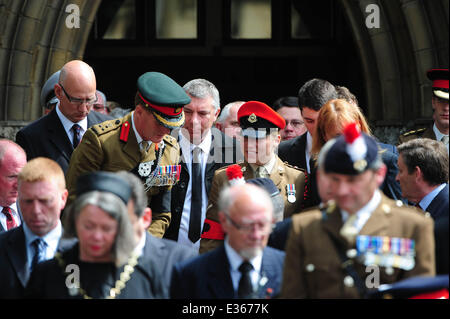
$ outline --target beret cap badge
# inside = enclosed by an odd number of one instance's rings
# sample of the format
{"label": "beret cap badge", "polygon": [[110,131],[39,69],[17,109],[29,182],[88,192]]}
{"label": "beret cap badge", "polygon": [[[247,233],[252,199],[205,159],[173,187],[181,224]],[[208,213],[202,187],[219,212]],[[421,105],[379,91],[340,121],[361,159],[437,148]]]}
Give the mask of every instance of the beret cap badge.
{"label": "beret cap badge", "polygon": [[359,160],[358,160],[354,162],[353,166],[355,170],[359,172],[363,172],[365,169],[367,165],[367,161],[363,159]]}
{"label": "beret cap badge", "polygon": [[251,123],[253,123],[257,122],[257,116],[253,113],[248,117],[248,121]]}

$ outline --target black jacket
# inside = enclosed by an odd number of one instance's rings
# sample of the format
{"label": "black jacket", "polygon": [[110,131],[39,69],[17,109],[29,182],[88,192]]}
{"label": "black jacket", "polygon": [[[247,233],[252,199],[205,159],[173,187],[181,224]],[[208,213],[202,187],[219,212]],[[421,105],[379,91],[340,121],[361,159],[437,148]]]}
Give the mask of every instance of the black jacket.
{"label": "black jacket", "polygon": [[[22,224],[21,226],[0,234],[0,299],[7,298],[21,298],[24,296],[25,288],[30,277],[29,269],[27,266],[27,253],[25,241],[25,236]],[[75,241],[71,239],[61,239],[58,245],[57,251],[64,251],[74,245]]]}
{"label": "black jacket", "polygon": [[[57,162],[66,174],[73,150],[73,146],[57,114],[55,108],[53,111],[23,128],[16,134],[16,141],[26,152],[28,161],[37,157],[46,157],[52,159]],[[88,128],[96,124],[113,119],[109,116],[91,110],[87,117],[88,123]]]}

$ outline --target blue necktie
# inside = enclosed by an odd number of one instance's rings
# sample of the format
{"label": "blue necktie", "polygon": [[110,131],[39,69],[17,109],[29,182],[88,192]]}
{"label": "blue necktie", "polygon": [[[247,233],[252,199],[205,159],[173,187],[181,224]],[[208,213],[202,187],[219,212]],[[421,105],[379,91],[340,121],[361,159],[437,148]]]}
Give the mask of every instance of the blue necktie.
{"label": "blue necktie", "polygon": [[77,125],[79,124],[75,124],[72,126],[73,136],[73,147],[76,148],[80,142],[81,140],[81,126]]}
{"label": "blue necktie", "polygon": [[45,256],[46,244],[44,240],[40,238],[36,238],[32,243],[32,245],[34,249],[34,256],[32,262],[31,267],[32,271],[36,265],[37,264],[45,260]]}

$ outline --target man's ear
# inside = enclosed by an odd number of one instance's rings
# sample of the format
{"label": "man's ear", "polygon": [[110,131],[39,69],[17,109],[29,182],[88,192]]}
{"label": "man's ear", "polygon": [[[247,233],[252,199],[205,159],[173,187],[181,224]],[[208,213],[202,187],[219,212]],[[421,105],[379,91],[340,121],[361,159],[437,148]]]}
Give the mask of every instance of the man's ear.
{"label": "man's ear", "polygon": [[220,212],[218,213],[219,221],[220,223],[224,232],[227,233],[228,231],[228,225],[226,217],[224,212]]}
{"label": "man's ear", "polygon": [[54,86],[54,92],[56,97],[60,100],[63,98],[62,93],[63,95],[62,89],[58,83],[57,82]]}
{"label": "man's ear", "polygon": [[143,222],[146,229],[149,227],[152,221],[152,213],[151,208],[147,207],[146,209],[145,207],[144,213],[142,217]]}

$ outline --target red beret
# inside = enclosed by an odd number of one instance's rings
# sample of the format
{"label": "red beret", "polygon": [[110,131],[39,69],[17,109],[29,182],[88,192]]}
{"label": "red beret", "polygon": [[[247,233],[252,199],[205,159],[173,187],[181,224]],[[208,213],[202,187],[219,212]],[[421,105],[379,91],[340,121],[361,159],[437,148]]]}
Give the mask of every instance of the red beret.
{"label": "red beret", "polygon": [[432,86],[433,90],[433,95],[437,97],[448,101],[449,99],[449,70],[447,69],[432,69],[428,71],[427,72],[427,77],[433,82]]}
{"label": "red beret", "polygon": [[248,101],[242,105],[238,111],[237,116],[240,125],[243,130],[244,136],[246,136],[244,130],[250,128],[254,129],[254,130],[275,128],[280,129],[284,129],[286,125],[284,118],[279,115],[279,114],[266,104],[258,101]]}

